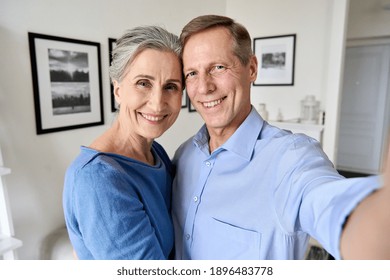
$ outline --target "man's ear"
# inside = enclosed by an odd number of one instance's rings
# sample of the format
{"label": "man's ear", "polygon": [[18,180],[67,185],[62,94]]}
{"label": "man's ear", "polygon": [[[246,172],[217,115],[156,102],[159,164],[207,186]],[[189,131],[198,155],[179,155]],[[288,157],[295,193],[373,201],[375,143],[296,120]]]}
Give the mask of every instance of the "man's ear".
{"label": "man's ear", "polygon": [[249,62],[250,78],[251,82],[254,82],[257,78],[258,68],[258,64],[257,57],[254,55],[252,55]]}

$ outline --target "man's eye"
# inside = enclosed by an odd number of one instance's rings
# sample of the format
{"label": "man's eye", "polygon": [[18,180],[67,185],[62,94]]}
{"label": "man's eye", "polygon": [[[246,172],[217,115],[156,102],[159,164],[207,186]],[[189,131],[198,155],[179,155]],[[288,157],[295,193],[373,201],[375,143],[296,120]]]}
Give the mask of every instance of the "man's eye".
{"label": "man's eye", "polygon": [[216,65],[215,67],[214,65],[213,71],[217,71],[218,72],[226,70],[226,67],[222,65]]}
{"label": "man's eye", "polygon": [[210,70],[210,74],[216,74],[223,73],[226,69],[226,67],[222,65],[217,65],[213,66]]}
{"label": "man's eye", "polygon": [[186,80],[188,78],[194,77],[196,74],[194,71],[192,72],[190,72],[185,75]]}

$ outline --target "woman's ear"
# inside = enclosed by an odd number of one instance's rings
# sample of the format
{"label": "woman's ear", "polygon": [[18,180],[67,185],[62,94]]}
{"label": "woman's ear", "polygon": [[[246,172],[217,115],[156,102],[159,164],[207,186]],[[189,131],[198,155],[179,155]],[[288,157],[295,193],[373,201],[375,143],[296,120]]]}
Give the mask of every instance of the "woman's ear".
{"label": "woman's ear", "polygon": [[118,105],[119,104],[121,103],[121,99],[120,84],[118,81],[114,80],[113,82],[114,94],[115,99]]}

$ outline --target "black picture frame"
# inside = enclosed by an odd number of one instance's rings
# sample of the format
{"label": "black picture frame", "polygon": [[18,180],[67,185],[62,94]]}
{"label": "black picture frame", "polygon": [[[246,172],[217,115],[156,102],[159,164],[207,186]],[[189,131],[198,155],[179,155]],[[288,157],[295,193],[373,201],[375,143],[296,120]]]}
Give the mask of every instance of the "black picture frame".
{"label": "black picture frame", "polygon": [[[111,112],[115,112],[117,111],[119,107],[115,99],[114,92],[114,88],[112,83],[110,79],[110,88]],[[108,38],[109,56],[109,66],[111,65],[112,59],[112,52],[115,46],[116,42],[117,39],[113,38]]]}
{"label": "black picture frame", "polygon": [[188,99],[185,89],[182,94],[182,103],[181,108],[187,108],[188,101],[186,100]]}
{"label": "black picture frame", "polygon": [[294,86],[294,80],[295,57],[296,41],[297,34],[289,34],[285,35],[274,36],[253,38],[253,46],[254,52],[258,60],[258,73],[257,78],[253,83],[254,86]]}
{"label": "black picture frame", "polygon": [[36,124],[36,131],[38,135],[48,133],[100,125],[104,124],[103,102],[101,72],[100,49],[100,43],[43,34],[28,32],[29,45],[31,64],[33,87]]}

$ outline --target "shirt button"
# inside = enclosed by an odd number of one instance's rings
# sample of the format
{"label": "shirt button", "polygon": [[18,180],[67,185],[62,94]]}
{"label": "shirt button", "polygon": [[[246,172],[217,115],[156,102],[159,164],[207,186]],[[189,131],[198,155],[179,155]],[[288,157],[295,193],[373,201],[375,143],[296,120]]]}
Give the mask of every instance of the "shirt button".
{"label": "shirt button", "polygon": [[196,196],[193,198],[194,202],[197,202],[198,201],[198,197]]}
{"label": "shirt button", "polygon": [[206,166],[210,167],[211,165],[211,164],[208,160],[206,163]]}
{"label": "shirt button", "polygon": [[189,240],[190,238],[190,234],[186,234],[185,237],[186,240]]}

